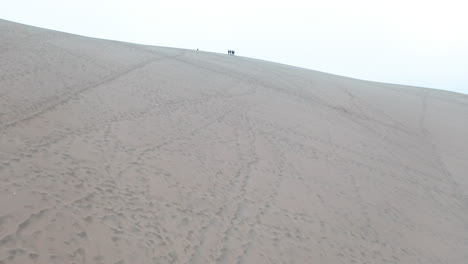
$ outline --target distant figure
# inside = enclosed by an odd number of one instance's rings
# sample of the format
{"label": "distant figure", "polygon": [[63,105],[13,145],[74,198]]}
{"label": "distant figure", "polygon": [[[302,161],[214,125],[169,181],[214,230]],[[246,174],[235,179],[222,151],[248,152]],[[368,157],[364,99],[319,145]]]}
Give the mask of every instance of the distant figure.
{"label": "distant figure", "polygon": [[230,55],[234,55],[236,53],[232,50],[228,50],[228,54]]}
{"label": "distant figure", "polygon": [[199,51],[198,47],[197,50],[198,51]]}
{"label": "distant figure", "polygon": [[235,53],[235,51],[231,51],[232,55],[236,54]]}
{"label": "distant figure", "polygon": [[228,50],[228,54],[230,55],[231,54],[231,50]]}

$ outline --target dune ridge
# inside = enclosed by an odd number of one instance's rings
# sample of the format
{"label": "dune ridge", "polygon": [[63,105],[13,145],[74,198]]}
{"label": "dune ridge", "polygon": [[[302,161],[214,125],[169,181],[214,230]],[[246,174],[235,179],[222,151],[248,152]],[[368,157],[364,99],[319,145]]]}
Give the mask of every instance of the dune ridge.
{"label": "dune ridge", "polygon": [[468,263],[468,96],[439,90],[363,81],[290,66],[224,54],[150,46],[89,38],[0,20],[0,263],[388,263]]}

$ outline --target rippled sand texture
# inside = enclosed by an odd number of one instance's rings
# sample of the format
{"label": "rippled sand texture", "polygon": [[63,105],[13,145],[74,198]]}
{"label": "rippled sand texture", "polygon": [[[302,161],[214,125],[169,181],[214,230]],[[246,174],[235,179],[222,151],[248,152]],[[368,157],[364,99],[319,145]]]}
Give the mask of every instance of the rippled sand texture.
{"label": "rippled sand texture", "polygon": [[354,263],[459,263],[468,264],[468,96],[442,91],[361,81],[283,65],[229,55],[147,46],[88,38],[31,27],[0,20],[0,263]]}

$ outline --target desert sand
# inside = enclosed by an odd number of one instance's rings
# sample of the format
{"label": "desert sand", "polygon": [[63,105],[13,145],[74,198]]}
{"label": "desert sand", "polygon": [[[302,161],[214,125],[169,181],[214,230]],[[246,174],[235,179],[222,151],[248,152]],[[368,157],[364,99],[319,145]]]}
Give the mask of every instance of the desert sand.
{"label": "desert sand", "polygon": [[198,51],[148,46],[83,37],[0,20],[0,263],[369,263],[459,263],[468,264],[468,96],[444,91],[363,81],[295,67],[236,56]]}

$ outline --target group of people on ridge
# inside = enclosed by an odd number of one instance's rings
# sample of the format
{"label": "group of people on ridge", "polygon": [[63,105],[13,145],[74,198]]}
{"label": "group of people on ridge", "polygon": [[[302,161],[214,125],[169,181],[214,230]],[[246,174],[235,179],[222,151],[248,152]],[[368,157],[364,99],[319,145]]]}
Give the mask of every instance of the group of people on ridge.
{"label": "group of people on ridge", "polygon": [[235,53],[236,52],[232,50],[228,50],[228,54],[230,55],[234,55]]}

